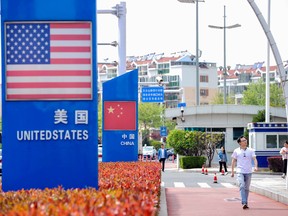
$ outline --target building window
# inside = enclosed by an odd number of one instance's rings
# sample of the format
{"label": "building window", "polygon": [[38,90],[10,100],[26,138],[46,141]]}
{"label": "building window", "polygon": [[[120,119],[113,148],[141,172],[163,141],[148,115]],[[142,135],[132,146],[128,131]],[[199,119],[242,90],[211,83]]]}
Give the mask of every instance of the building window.
{"label": "building window", "polygon": [[208,89],[200,89],[200,96],[208,96]]}
{"label": "building window", "polygon": [[170,67],[169,63],[162,63],[164,64],[159,64],[157,65],[158,73],[159,74],[165,74],[169,73],[169,69]]}
{"label": "building window", "polygon": [[239,74],[238,78],[238,82],[241,83],[247,83],[251,81],[251,74],[244,73],[240,73],[242,74]]}
{"label": "building window", "polygon": [[147,66],[140,66],[138,67],[139,75],[140,76],[144,76],[148,74],[147,71]]}
{"label": "building window", "polygon": [[266,135],[266,148],[277,148],[277,135]]}
{"label": "building window", "polygon": [[282,135],[276,134],[278,135],[266,135],[266,148],[268,149],[275,148],[279,148],[283,147],[283,143],[287,140],[288,140],[288,135]]}
{"label": "building window", "polygon": [[109,69],[108,71],[107,78],[110,79],[116,77],[117,77],[117,69]]}
{"label": "building window", "polygon": [[201,74],[200,78],[200,82],[204,82],[208,83],[209,81],[208,76],[202,76]]}
{"label": "building window", "polygon": [[282,148],[286,140],[288,140],[288,135],[279,135],[279,146],[277,147]]}
{"label": "building window", "polygon": [[240,136],[242,136],[244,132],[244,128],[242,127],[240,128],[233,128],[233,140],[237,140]]}

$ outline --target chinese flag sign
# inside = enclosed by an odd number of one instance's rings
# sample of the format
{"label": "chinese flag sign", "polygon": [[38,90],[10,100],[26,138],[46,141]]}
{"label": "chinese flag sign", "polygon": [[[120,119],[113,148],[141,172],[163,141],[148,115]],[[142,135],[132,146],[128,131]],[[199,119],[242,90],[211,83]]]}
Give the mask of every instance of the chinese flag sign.
{"label": "chinese flag sign", "polygon": [[104,101],[104,130],[136,130],[136,102],[134,101]]}

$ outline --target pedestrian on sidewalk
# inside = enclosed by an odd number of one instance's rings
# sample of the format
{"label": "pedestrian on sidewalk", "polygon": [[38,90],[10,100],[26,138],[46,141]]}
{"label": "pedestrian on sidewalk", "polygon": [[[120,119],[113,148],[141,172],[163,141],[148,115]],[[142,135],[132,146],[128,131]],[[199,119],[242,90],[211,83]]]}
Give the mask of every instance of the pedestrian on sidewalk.
{"label": "pedestrian on sidewalk", "polygon": [[161,147],[158,151],[158,159],[161,164],[162,162],[162,172],[164,172],[165,168],[165,161],[167,157],[167,149],[165,149],[165,147],[163,143],[162,142]]}
{"label": "pedestrian on sidewalk", "polygon": [[240,136],[237,140],[238,145],[239,143],[239,148],[236,148],[233,152],[231,158],[232,156],[231,173],[231,177],[234,177],[234,168],[237,162],[237,170],[236,168],[237,179],[239,183],[241,199],[242,199],[242,208],[244,209],[248,209],[248,200],[249,190],[251,182],[252,172],[252,161],[254,161],[254,171],[257,171],[258,167],[258,163],[256,157],[254,149],[248,147],[247,139],[243,136]]}
{"label": "pedestrian on sidewalk", "polygon": [[228,173],[227,168],[227,157],[226,152],[224,146],[222,146],[220,151],[218,153],[219,167],[219,171],[221,174],[222,170],[222,166],[223,166],[225,171],[225,175],[229,174]]}
{"label": "pedestrian on sidewalk", "polygon": [[283,173],[282,178],[285,178],[287,174],[286,171],[287,173],[287,167],[288,151],[288,141],[285,141],[283,145],[285,145],[281,148],[280,153],[282,156],[283,164],[282,168],[283,170],[282,169]]}

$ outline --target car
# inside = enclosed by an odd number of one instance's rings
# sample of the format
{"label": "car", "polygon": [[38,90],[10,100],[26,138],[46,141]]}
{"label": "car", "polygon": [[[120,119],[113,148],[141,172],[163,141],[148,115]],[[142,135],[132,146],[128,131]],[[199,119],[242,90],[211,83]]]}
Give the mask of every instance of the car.
{"label": "car", "polygon": [[168,160],[172,160],[173,155],[174,155],[174,159],[176,159],[177,154],[175,153],[173,148],[169,149],[167,151],[167,156]]}
{"label": "car", "polygon": [[156,159],[156,148],[155,150],[154,146],[143,146],[143,156],[144,158],[148,157],[150,159]]}

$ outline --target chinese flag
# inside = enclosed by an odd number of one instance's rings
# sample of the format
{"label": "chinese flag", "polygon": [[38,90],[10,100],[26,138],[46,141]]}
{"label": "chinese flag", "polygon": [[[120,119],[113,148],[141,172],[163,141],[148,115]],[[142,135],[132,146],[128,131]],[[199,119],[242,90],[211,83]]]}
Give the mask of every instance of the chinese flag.
{"label": "chinese flag", "polygon": [[104,130],[136,130],[136,102],[134,101],[104,101]]}

